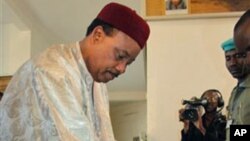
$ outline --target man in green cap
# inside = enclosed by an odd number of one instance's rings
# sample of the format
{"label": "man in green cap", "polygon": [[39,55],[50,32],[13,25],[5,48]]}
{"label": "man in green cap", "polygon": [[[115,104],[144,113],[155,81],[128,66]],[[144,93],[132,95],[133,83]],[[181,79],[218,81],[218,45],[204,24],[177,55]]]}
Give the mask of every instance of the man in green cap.
{"label": "man in green cap", "polygon": [[233,40],[232,38],[227,40],[221,44],[222,49],[225,51],[225,60],[226,66],[228,70],[234,78],[238,80],[237,86],[234,88],[230,96],[229,102],[227,108],[228,112],[227,131],[227,135],[226,139],[229,141],[229,130],[228,130],[231,124],[243,124],[250,123],[249,112],[250,114],[250,103],[249,101],[250,97],[249,93],[247,96],[246,94],[250,92],[250,88],[249,90],[248,87],[250,83],[250,78],[247,73],[245,64],[245,60],[246,54],[238,51],[235,49],[235,45]]}

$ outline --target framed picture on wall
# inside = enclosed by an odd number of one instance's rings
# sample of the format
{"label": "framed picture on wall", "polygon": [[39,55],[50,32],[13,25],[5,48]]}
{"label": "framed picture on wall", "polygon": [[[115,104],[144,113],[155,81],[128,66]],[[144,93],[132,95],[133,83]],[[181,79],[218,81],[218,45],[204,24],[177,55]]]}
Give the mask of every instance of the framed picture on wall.
{"label": "framed picture on wall", "polygon": [[189,4],[188,0],[147,0],[145,1],[146,11],[146,16],[162,16],[176,14],[188,14],[188,4]]}
{"label": "framed picture on wall", "polygon": [[249,0],[145,0],[145,5],[146,17],[155,16],[164,16],[180,14],[185,15],[195,15],[199,14],[200,16],[208,14],[212,14],[215,16],[219,14],[226,14],[228,15],[242,12],[247,10],[250,8],[250,4]]}
{"label": "framed picture on wall", "polygon": [[231,12],[236,12],[245,11],[250,8],[250,1],[248,0],[189,0],[189,13],[192,14],[209,13],[214,13]]}

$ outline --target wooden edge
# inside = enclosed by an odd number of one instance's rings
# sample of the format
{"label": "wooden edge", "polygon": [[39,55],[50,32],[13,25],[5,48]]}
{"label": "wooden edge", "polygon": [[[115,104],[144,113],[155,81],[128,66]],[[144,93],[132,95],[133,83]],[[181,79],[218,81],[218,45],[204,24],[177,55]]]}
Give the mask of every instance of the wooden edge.
{"label": "wooden edge", "polygon": [[4,92],[4,91],[8,84],[12,76],[0,76],[0,92]]}

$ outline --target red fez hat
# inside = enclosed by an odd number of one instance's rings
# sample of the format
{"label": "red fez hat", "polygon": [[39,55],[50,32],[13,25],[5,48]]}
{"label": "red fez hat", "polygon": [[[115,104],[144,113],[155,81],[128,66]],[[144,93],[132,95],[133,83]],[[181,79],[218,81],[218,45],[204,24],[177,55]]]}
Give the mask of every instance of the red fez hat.
{"label": "red fez hat", "polygon": [[100,12],[97,17],[98,19],[102,20],[107,23],[120,30],[125,33],[137,42],[141,48],[143,48],[149,36],[150,30],[148,25],[144,19],[143,19],[138,15],[137,15],[135,11],[130,8],[120,4],[112,2],[112,3],[107,4]]}

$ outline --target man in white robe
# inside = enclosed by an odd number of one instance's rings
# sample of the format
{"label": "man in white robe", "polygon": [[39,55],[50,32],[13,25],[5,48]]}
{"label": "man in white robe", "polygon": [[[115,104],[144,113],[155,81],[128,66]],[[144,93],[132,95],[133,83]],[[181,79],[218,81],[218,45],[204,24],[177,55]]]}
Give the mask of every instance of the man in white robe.
{"label": "man in white robe", "polygon": [[25,63],[14,75],[6,90],[0,105],[0,141],[10,141],[14,140],[33,141],[114,141],[114,137],[109,114],[109,102],[105,83],[125,72],[127,65],[133,62],[145,45],[149,35],[149,28],[146,22],[131,9],[123,5],[116,3],[108,3],[100,12],[96,18],[89,27],[85,38],[79,42],[66,45],[55,45],[46,49],[46,50],[37,56],[32,58]]}

